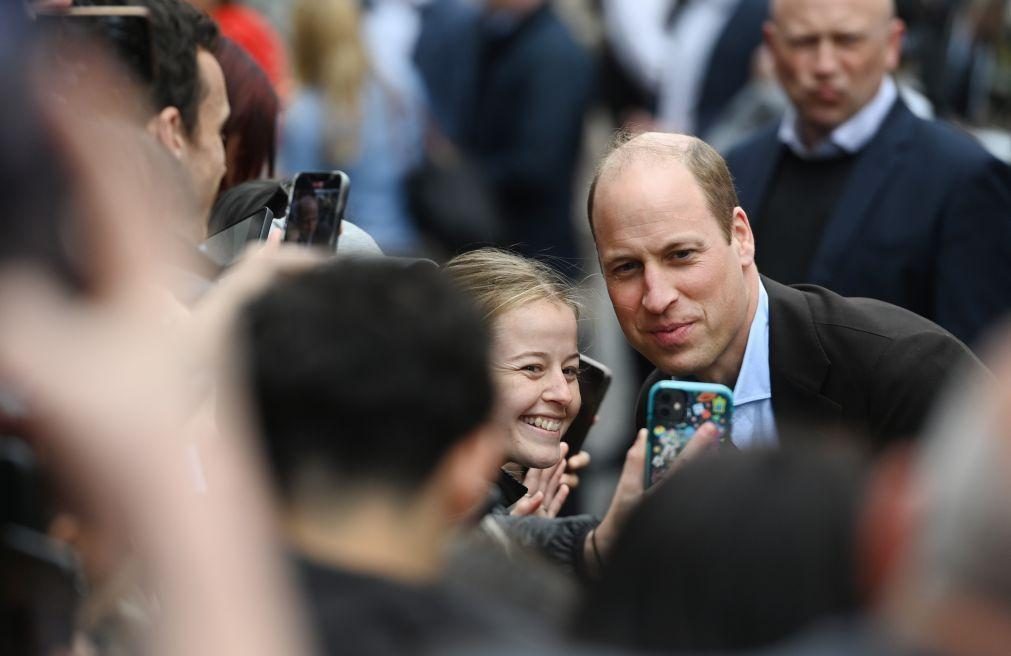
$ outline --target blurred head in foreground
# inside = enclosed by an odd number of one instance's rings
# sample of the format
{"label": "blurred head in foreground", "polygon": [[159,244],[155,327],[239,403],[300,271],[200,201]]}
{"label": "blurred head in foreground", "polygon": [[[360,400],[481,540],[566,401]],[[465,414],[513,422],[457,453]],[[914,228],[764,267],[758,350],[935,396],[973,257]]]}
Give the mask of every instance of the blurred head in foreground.
{"label": "blurred head in foreground", "polygon": [[433,266],[367,258],[339,262],[283,280],[248,307],[243,317],[253,398],[271,467],[279,487],[291,537],[297,548],[310,556],[394,578],[425,579],[439,568],[442,546],[452,527],[482,500],[502,456],[499,428],[490,421],[494,393],[488,371],[488,336],[477,313]]}
{"label": "blurred head in foreground", "polygon": [[577,624],[579,636],[636,650],[725,651],[763,647],[785,639],[826,618],[851,615],[858,609],[854,541],[863,483],[855,461],[813,451],[776,450],[729,453],[692,462],[662,483],[629,520],[600,581],[588,598]]}

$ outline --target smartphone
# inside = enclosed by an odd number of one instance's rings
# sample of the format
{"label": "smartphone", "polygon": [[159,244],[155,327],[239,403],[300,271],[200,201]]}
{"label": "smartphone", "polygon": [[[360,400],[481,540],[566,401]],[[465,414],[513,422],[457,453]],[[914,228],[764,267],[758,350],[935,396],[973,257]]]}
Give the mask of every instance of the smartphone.
{"label": "smartphone", "polygon": [[350,184],[348,176],[339,170],[328,172],[300,172],[294,177],[286,220],[284,241],[309,245],[323,246],[331,251],[335,251]]}
{"label": "smartphone", "polygon": [[56,57],[57,63],[83,74],[88,63],[80,57],[83,48],[95,45],[103,47],[139,82],[145,85],[153,84],[155,74],[155,65],[150,39],[150,21],[148,8],[139,6],[86,6],[48,9],[36,13],[37,30],[44,49],[50,55]]}
{"label": "smartphone", "polygon": [[611,382],[612,376],[610,369],[601,363],[584,355],[579,355],[580,364],[578,381],[581,398],[581,405],[578,413],[562,438],[569,446],[569,456],[580,452],[590,430]]}
{"label": "smartphone", "polygon": [[214,262],[223,267],[229,266],[242,252],[248,242],[267,239],[274,216],[272,211],[265,207],[237,223],[211,236],[200,245],[200,249]]}
{"label": "smartphone", "polygon": [[645,473],[645,486],[649,487],[662,479],[674,460],[686,446],[700,426],[710,421],[722,429],[721,442],[729,441],[733,408],[733,393],[728,387],[718,384],[669,380],[656,382],[650,390],[647,403],[647,434]]}

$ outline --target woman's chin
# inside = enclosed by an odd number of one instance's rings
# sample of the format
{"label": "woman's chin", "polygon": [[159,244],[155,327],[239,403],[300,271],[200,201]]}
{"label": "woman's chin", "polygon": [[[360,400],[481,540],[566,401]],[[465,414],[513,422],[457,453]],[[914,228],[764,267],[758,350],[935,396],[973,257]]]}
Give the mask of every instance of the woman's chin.
{"label": "woman's chin", "polygon": [[539,446],[535,448],[522,448],[510,458],[511,461],[516,462],[528,468],[541,469],[545,469],[553,466],[558,463],[561,456],[560,447],[556,446],[552,447]]}

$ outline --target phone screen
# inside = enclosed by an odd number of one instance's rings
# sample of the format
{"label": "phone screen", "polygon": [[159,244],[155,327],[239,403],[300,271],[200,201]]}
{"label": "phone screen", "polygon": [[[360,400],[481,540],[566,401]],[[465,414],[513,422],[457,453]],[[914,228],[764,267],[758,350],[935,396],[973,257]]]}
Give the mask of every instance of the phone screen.
{"label": "phone screen", "polygon": [[650,390],[647,408],[647,443],[645,485],[649,487],[662,479],[675,459],[684,449],[700,426],[711,421],[722,429],[721,441],[729,439],[733,406],[733,392],[724,385],[678,381],[659,381]]}
{"label": "phone screen", "polygon": [[221,266],[228,266],[240,255],[248,242],[265,239],[274,216],[269,208],[264,208],[237,223],[213,235],[201,244],[200,248],[212,261]]}
{"label": "phone screen", "polygon": [[285,236],[284,241],[312,245],[324,246],[335,251],[348,191],[348,177],[340,171],[331,172],[305,172],[297,174],[294,180],[286,223]]}
{"label": "phone screen", "polygon": [[612,378],[610,370],[602,364],[586,356],[580,355],[580,371],[578,381],[581,398],[581,405],[578,413],[562,438],[569,446],[569,454],[573,455],[581,450],[608,389]]}

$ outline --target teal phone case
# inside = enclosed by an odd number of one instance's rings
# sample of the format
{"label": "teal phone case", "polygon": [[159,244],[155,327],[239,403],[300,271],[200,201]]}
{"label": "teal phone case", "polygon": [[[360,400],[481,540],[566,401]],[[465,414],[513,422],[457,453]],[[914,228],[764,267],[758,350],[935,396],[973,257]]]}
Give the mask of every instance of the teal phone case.
{"label": "teal phone case", "polygon": [[645,465],[645,486],[649,487],[659,481],[702,424],[712,422],[722,429],[721,442],[729,441],[733,408],[733,393],[728,387],[719,384],[669,380],[656,382],[650,390],[647,402],[647,437]]}

